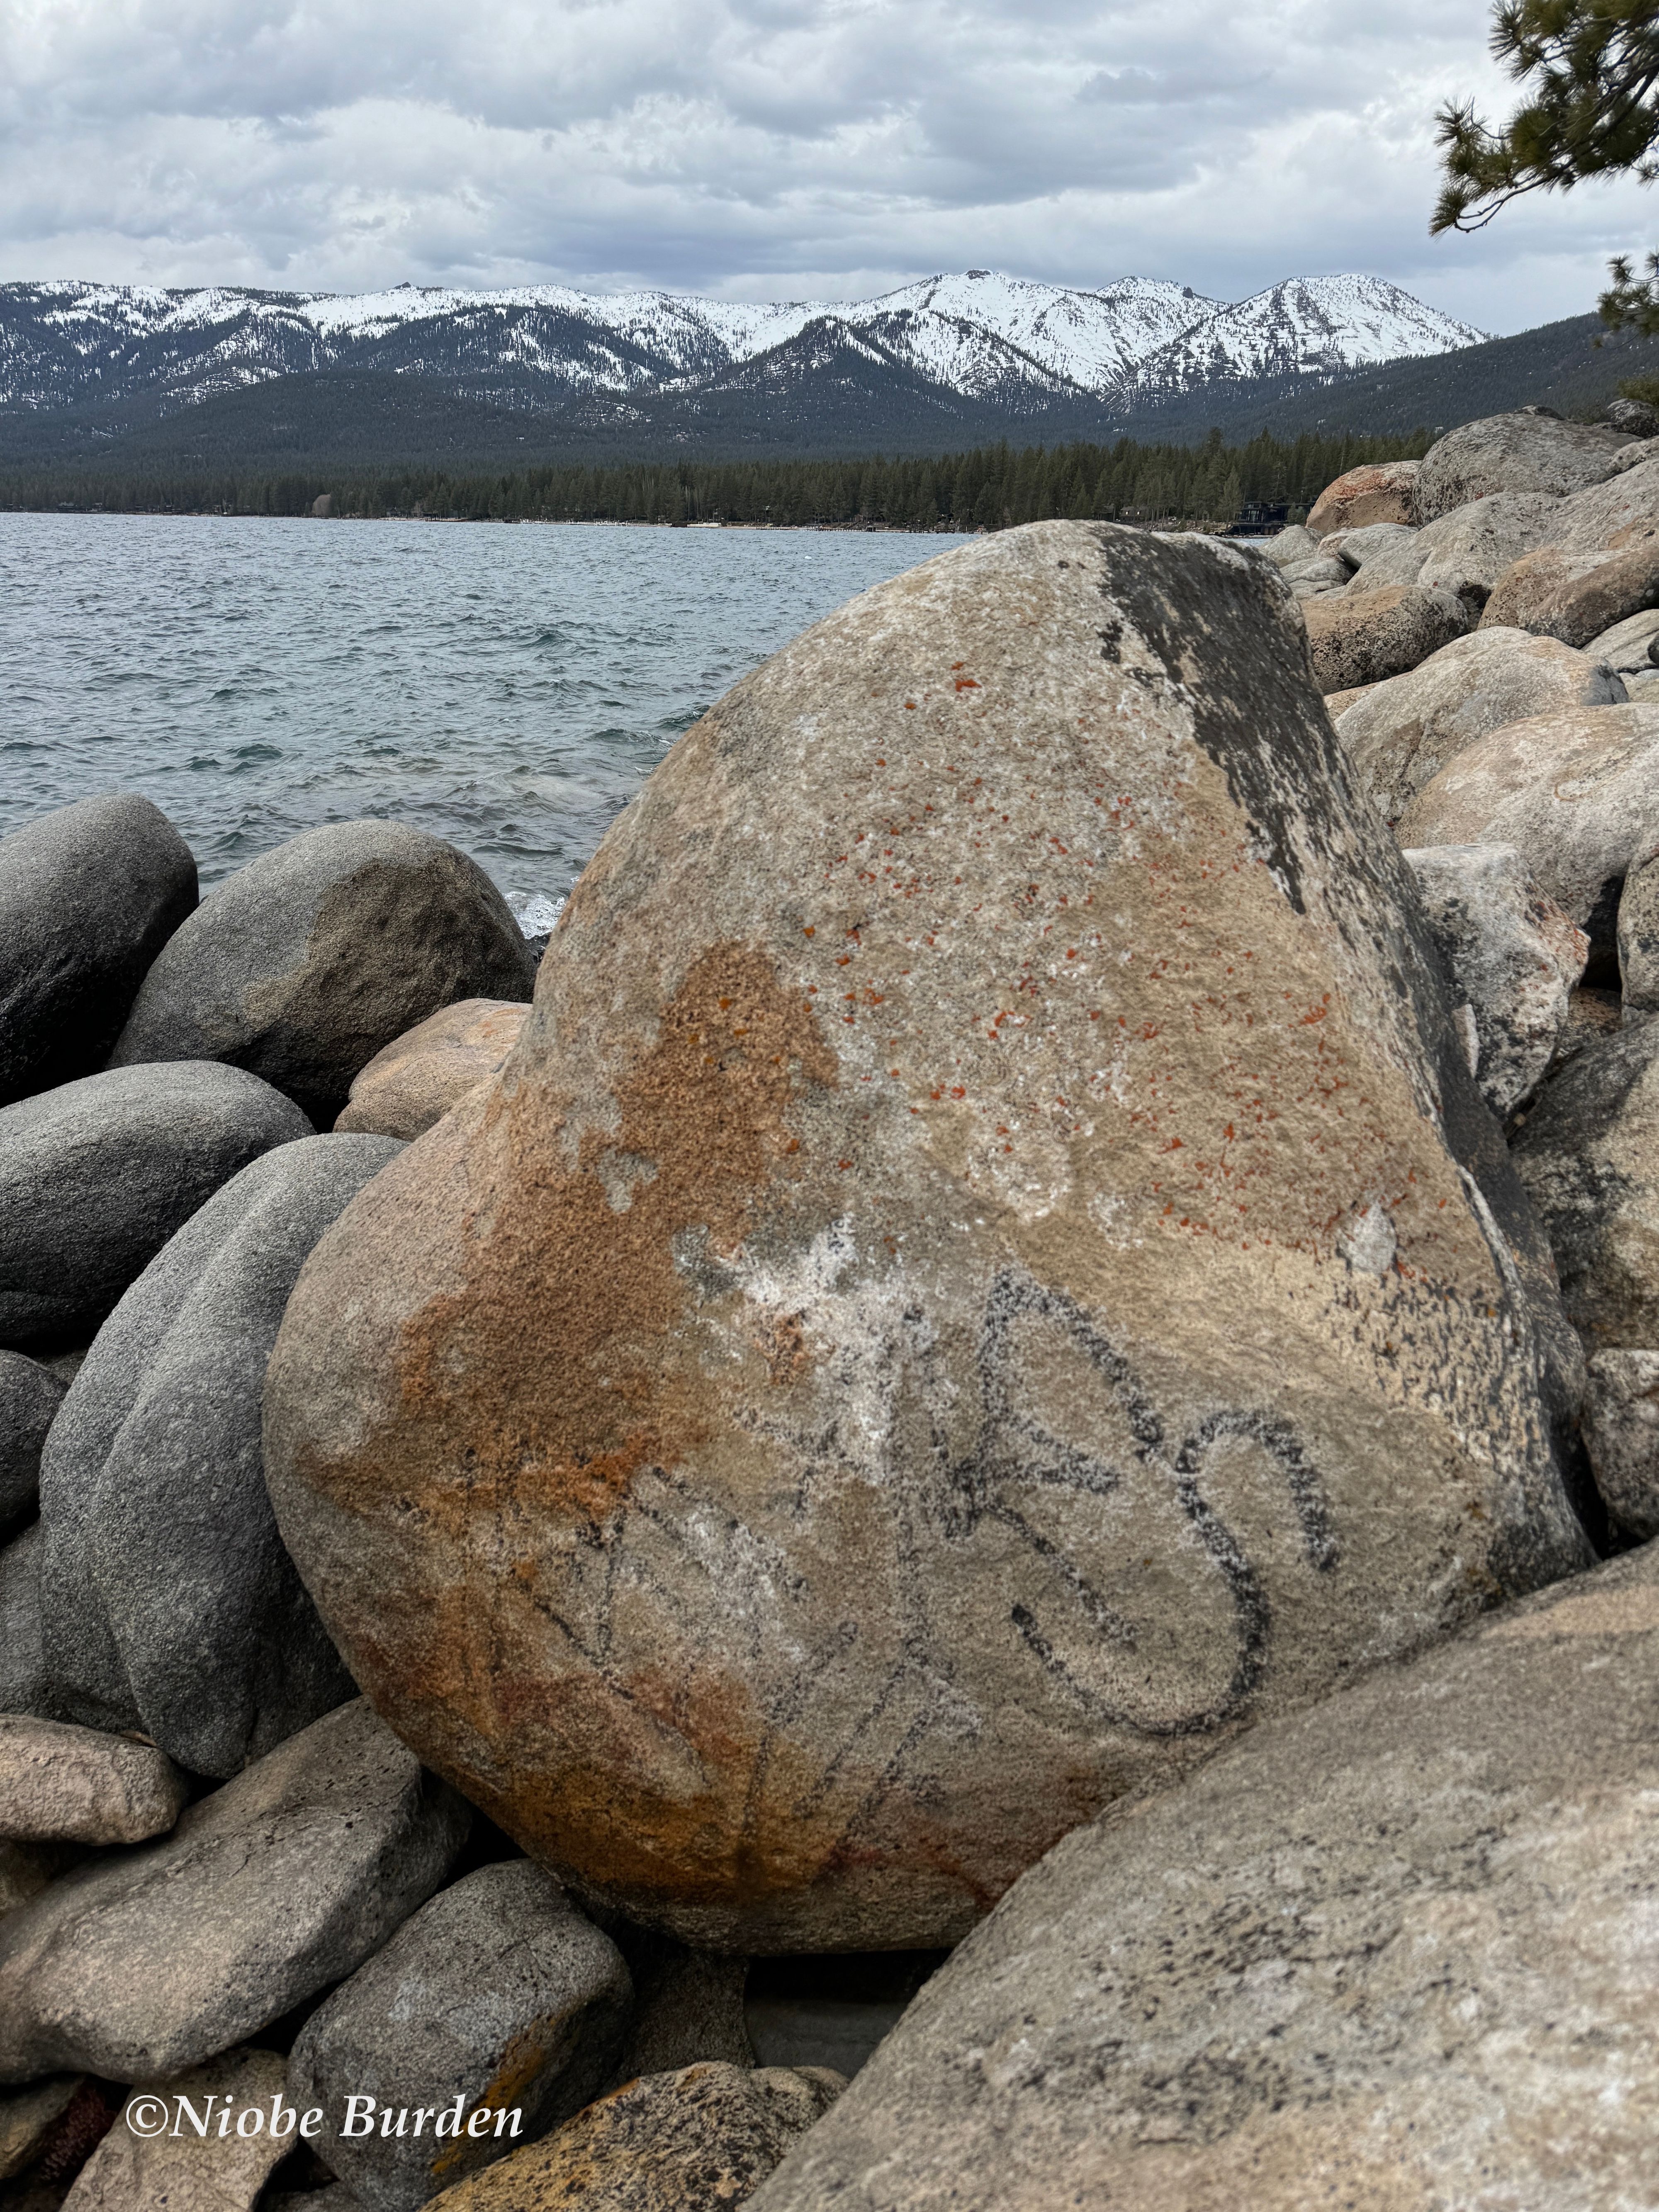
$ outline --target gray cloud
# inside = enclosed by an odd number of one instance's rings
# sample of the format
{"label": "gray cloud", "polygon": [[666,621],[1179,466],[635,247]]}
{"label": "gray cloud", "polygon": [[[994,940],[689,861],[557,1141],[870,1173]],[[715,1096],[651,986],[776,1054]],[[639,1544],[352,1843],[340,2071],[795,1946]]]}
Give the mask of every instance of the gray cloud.
{"label": "gray cloud", "polygon": [[353,289],[400,281],[666,285],[744,296],[864,294],[936,269],[983,264],[1083,284],[1127,273],[1177,276],[1212,295],[1236,298],[1289,273],[1374,270],[1490,328],[1516,328],[1588,306],[1608,252],[1645,245],[1651,209],[1635,186],[1617,184],[1516,208],[1478,240],[1428,240],[1433,108],[1448,93],[1473,91],[1500,107],[1510,94],[1485,58],[1485,0],[1396,0],[1384,9],[1333,9],[1322,0],[1149,0],[1105,8],[1072,0],[0,0],[0,274]]}

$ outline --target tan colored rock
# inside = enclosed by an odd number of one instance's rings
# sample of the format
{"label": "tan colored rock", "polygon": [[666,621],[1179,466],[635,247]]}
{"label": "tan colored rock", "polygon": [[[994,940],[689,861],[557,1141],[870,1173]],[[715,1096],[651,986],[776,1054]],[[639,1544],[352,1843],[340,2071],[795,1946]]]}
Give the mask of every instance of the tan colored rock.
{"label": "tan colored rock", "polygon": [[1411,522],[1411,489],[1421,464],[1408,460],[1363,465],[1343,473],[1323,490],[1310,514],[1307,527],[1314,538],[1378,523],[1406,524]]}
{"label": "tan colored rock", "polygon": [[1627,872],[1619,899],[1617,921],[1618,962],[1625,1011],[1632,1013],[1659,1011],[1659,859],[1645,858]]}
{"label": "tan colored rock", "polygon": [[62,1847],[0,1841],[0,1917],[17,1909],[47,1887],[63,1868],[66,1855]]}
{"label": "tan colored rock", "polygon": [[1659,702],[1629,702],[1541,714],[1502,727],[1463,750],[1419,792],[1395,826],[1402,846],[1510,843],[1521,848],[1535,882],[1593,940],[1589,981],[1613,981],[1617,907],[1626,877],[1659,848]]}
{"label": "tan colored rock", "polygon": [[291,1298],[265,1384],[265,1468],[283,1535],[353,1670],[398,1731],[556,1873],[691,1942],[734,1951],[927,1945],[961,1934],[1058,1834],[1125,1788],[1168,1778],[1225,1735],[1585,1556],[1548,1452],[1550,1422],[1581,1387],[1537,1238],[1452,1029],[1404,860],[1352,785],[1309,675],[1298,619],[1268,564],[1210,541],[1054,522],[981,539],[860,597],[751,675],[684,738],[603,840],[544,958],[535,1011],[507,1066],[370,1184],[317,1248]]}
{"label": "tan colored rock", "polygon": [[745,2203],[794,2141],[813,2125],[845,2087],[841,2077],[826,2069],[743,2069],[714,2062],[639,2078],[587,2108],[555,2134],[431,2200],[445,2212],[691,2212],[691,2208],[734,2208]]}
{"label": "tan colored rock", "polygon": [[[1563,501],[1558,529],[1552,534],[1566,550],[1576,552],[1617,549],[1633,544],[1659,530],[1659,458],[1650,452],[1628,470],[1620,470],[1605,482]],[[1630,447],[1626,453],[1641,453],[1641,447]]]}
{"label": "tan colored rock", "polygon": [[1395,822],[1428,781],[1472,744],[1497,728],[1545,712],[1621,702],[1626,687],[1605,665],[1552,638],[1493,626],[1454,639],[1412,671],[1367,688],[1356,696],[1335,694],[1327,704],[1362,787],[1389,822]]}
{"label": "tan colored rock", "polygon": [[1649,1717],[1659,1696],[1659,1547],[1653,1545],[1483,1623],[1465,1638],[1245,1739],[1184,1786],[1069,1835],[933,1978],[842,2100],[751,2199],[751,2212],[1602,2212],[1650,2202],[1659,2125],[1659,1932],[1650,1903],[1659,1880],[1659,1741]]}
{"label": "tan colored rock", "polygon": [[1326,696],[1326,708],[1334,726],[1350,707],[1369,696],[1379,687],[1374,684],[1350,687],[1344,690]]}
{"label": "tan colored rock", "polygon": [[420,1135],[471,1089],[499,1071],[517,1040],[530,1007],[527,1002],[469,999],[441,1010],[382,1049],[351,1083],[349,1101],[334,1124],[336,1131],[362,1131],[410,1139]]}
{"label": "tan colored rock", "polygon": [[1548,545],[1516,561],[1498,581],[1481,616],[1482,627],[1510,627],[1553,636],[1572,647],[1583,647],[1614,624],[1659,603],[1659,537],[1650,537],[1614,552],[1572,553]]}
{"label": "tan colored rock", "polygon": [[165,1755],[151,1745],[84,1728],[16,1714],[0,1714],[0,1837],[14,1840],[103,1844],[137,1843],[171,1830],[189,1797],[185,1778]]}
{"label": "tan colored rock", "polygon": [[1425,587],[1438,586],[1455,592],[1474,608],[1482,607],[1501,579],[1518,559],[1553,541],[1561,527],[1565,503],[1545,493],[1513,492],[1492,495],[1447,513],[1419,531],[1415,544],[1419,558],[1413,580]]}
{"label": "tan colored rock", "polygon": [[0,2183],[12,2179],[35,2158],[56,2124],[70,2106],[84,2077],[77,2075],[55,2075],[22,2089],[0,2094]]}
{"label": "tan colored rock", "polygon": [[[269,2174],[298,2143],[294,2129],[279,2139],[271,2134],[272,2100],[285,2091],[285,2061],[274,2051],[243,2048],[228,2051],[185,2074],[134,2092],[64,2199],[64,2212],[252,2212]],[[210,2123],[204,2138],[186,2119],[173,2132],[181,2096],[199,2113],[213,2100]],[[147,2134],[161,2108],[167,2112],[167,2133]],[[228,2109],[231,2125],[223,2138],[218,2134],[218,2118]],[[258,2132],[240,2132],[256,2113],[261,2121]]]}
{"label": "tan colored rock", "polygon": [[1304,606],[1316,684],[1327,694],[1389,678],[1415,666],[1470,627],[1469,613],[1455,594],[1443,590],[1426,591],[1414,586],[1395,586],[1374,591],[1333,592]]}
{"label": "tan colored rock", "polygon": [[1632,676],[1650,677],[1656,672],[1652,657],[1654,646],[1659,640],[1659,608],[1641,611],[1601,633],[1583,648],[1588,657],[1601,661],[1626,680]]}
{"label": "tan colored rock", "polygon": [[1548,1085],[1513,1142],[1514,1163],[1552,1242],[1566,1310],[1589,1351],[1659,1348],[1659,1026],[1650,1018],[1631,1023],[1584,1050]]}
{"label": "tan colored rock", "polygon": [[1632,441],[1606,425],[1589,426],[1567,422],[1547,410],[1528,408],[1460,425],[1437,441],[1423,460],[1413,484],[1411,520],[1423,526],[1453,510],[1497,493],[1532,492],[1565,497],[1601,483],[1613,473],[1619,452]]}

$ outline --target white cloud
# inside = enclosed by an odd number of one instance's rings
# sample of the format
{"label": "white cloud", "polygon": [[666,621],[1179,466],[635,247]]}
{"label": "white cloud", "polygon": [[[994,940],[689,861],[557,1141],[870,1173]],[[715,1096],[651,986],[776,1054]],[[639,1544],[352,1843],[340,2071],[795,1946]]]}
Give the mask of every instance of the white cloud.
{"label": "white cloud", "polygon": [[1588,307],[1608,252],[1645,245],[1654,210],[1629,184],[1520,204],[1478,240],[1427,240],[1435,105],[1468,90],[1502,108],[1511,91],[1485,57],[1485,0],[1410,0],[1363,11],[1304,0],[1147,0],[1104,8],[1069,0],[0,0],[0,274],[354,289],[398,282],[646,283],[752,296],[861,295],[936,269],[986,264],[1078,283],[1130,273],[1176,276],[1210,294],[1235,298],[1289,273],[1373,270],[1487,327],[1513,329]]}

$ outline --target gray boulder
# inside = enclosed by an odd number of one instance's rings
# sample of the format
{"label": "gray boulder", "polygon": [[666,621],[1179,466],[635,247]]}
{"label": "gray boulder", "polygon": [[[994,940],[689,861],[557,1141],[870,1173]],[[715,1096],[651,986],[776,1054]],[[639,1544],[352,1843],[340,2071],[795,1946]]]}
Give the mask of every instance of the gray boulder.
{"label": "gray boulder", "polygon": [[1649,1012],[1659,1010],[1659,860],[1647,859],[1628,873],[1619,897],[1617,917],[1618,961],[1625,1012]]}
{"label": "gray boulder", "polygon": [[[368,2212],[412,2212],[443,2189],[569,2118],[605,2084],[627,2024],[634,1990],[617,1948],[577,1910],[559,1883],[526,1860],[487,1864],[433,1898],[311,2016],[295,2045],[289,2068],[289,2095],[299,2108],[322,2107],[326,2119],[314,2148]],[[522,2115],[518,2136],[442,2137],[433,2132],[345,2136],[341,2129],[349,2094],[372,2096],[377,2108],[473,2109],[514,2107]]]}
{"label": "gray boulder", "polygon": [[40,1457],[46,1437],[68,1386],[66,1381],[40,1363],[15,1351],[0,1350],[0,1537],[33,1509],[38,1489]]}
{"label": "gray boulder", "polygon": [[1454,639],[1413,669],[1367,688],[1335,715],[1335,727],[1364,788],[1387,820],[1393,823],[1441,769],[1488,732],[1528,717],[1571,708],[1620,703],[1626,696],[1624,683],[1590,653],[1516,629],[1488,628]]}
{"label": "gray boulder", "polygon": [[1587,1388],[1583,1414],[1584,1440],[1598,1490],[1616,1527],[1641,1543],[1659,1536],[1659,1351],[1622,1348],[1596,1352],[1587,1363]]}
{"label": "gray boulder", "polygon": [[1656,672],[1653,653],[1656,641],[1659,641],[1659,608],[1640,611],[1601,632],[1582,648],[1586,658],[1603,664],[1622,678],[1653,675]]}
{"label": "gray boulder", "polygon": [[1419,534],[1413,526],[1406,524],[1382,521],[1331,535],[1322,541],[1322,552],[1339,558],[1352,573],[1388,553],[1414,545]]}
{"label": "gray boulder", "polygon": [[1582,1052],[1548,1085],[1514,1141],[1512,1157],[1554,1252],[1564,1305],[1589,1350],[1659,1347],[1659,1022],[1641,1019],[1605,1036]]}
{"label": "gray boulder", "polygon": [[1632,702],[1559,710],[1507,725],[1462,750],[1420,790],[1395,825],[1402,846],[1504,843],[1518,846],[1540,890],[1560,905],[1592,940],[1589,982],[1615,980],[1617,914],[1626,877],[1659,847],[1659,703]]}
{"label": "gray boulder", "polygon": [[1265,558],[1281,569],[1320,556],[1320,542],[1303,526],[1291,526],[1255,549]]}
{"label": "gray boulder", "polygon": [[87,1339],[172,1235],[230,1177],[273,1147],[313,1133],[311,1123],[292,1102],[254,1075],[209,1061],[107,1070],[0,1109],[0,1340],[15,1346]]}
{"label": "gray boulder", "polygon": [[46,1716],[53,1711],[44,1650],[40,1603],[40,1581],[45,1553],[44,1534],[36,1520],[0,1551],[0,1712]]}
{"label": "gray boulder", "polygon": [[1424,557],[1419,542],[1422,533],[1413,528],[1401,531],[1368,553],[1352,575],[1346,588],[1354,596],[1393,586],[1414,586]]}
{"label": "gray boulder", "polygon": [[0,1713],[0,1839],[94,1844],[132,1844],[167,1832],[173,1826],[188,1797],[188,1784],[171,1762],[153,1746],[97,1731],[12,1713]]}
{"label": "gray boulder", "polygon": [[1570,423],[1546,410],[1526,409],[1461,425],[1439,441],[1423,459],[1412,488],[1412,519],[1421,525],[1495,493],[1529,492],[1565,496],[1600,483],[1613,474],[1618,452],[1632,441],[1611,428]]}
{"label": "gray boulder", "polygon": [[1632,447],[1620,459],[1639,457],[1637,465],[1618,471],[1607,481],[1563,502],[1557,530],[1551,534],[1571,554],[1628,548],[1659,528],[1659,450]]}
{"label": "gray boulder", "polygon": [[82,2086],[82,2076],[57,2076],[8,2095],[0,2095],[0,2184],[13,2179],[40,2154]]}
{"label": "gray boulder", "polygon": [[1647,440],[1659,433],[1659,411],[1645,402],[1621,396],[1609,403],[1603,411],[1603,419],[1613,428],[1637,440]]}
{"label": "gray boulder", "polygon": [[151,968],[112,1055],[112,1065],[209,1058],[249,1068],[296,1099],[320,1123],[331,1122],[344,1106],[352,1079],[384,1047],[446,1005],[465,998],[529,999],[534,984],[534,962],[503,896],[476,863],[441,839],[404,825],[369,819],[315,828],[266,854],[215,887]]}
{"label": "gray boulder", "polygon": [[198,902],[197,867],[188,847],[157,807],[132,793],[89,799],[51,813],[0,840],[0,1105],[92,1072],[103,1064],[150,964]]}
{"label": "gray boulder", "polygon": [[1659,536],[1645,535],[1634,543],[1606,551],[1571,552],[1554,545],[1544,546],[1518,560],[1500,577],[1485,606],[1483,624],[1516,627],[1580,647],[1613,626],[1659,604]]}
{"label": "gray boulder", "polygon": [[699,2061],[718,2061],[748,2068],[756,2063],[744,2019],[744,1991],[750,1961],[738,1955],[693,1950],[665,1938],[653,1938],[636,1929],[629,1960],[635,1991],[635,2013],[612,2076],[614,2086],[644,2074],[672,2071]]}
{"label": "gray boulder", "polygon": [[465,1841],[471,1814],[454,1792],[426,1772],[362,1700],[332,1712],[190,1808],[167,1838],[76,1869],[0,1922],[0,2081],[22,2081],[57,2070],[85,2070],[117,2081],[152,2081],[202,2063],[354,1972],[437,1887]]}
{"label": "gray boulder", "polygon": [[225,1778],[354,1693],[352,1685],[279,1538],[264,1485],[260,1429],[264,1372],[293,1283],[314,1243],[354,1195],[402,1148],[394,1139],[359,1134],[315,1136],[267,1152],[216,1194],[156,1256],[106,1322],[71,1387],[42,1460],[40,1518],[46,1538],[41,1617],[56,1709],[94,1728],[141,1729],[191,1771]]}
{"label": "gray boulder", "polygon": [[1477,1045],[1473,1070],[1489,1109],[1502,1121],[1526,1104],[1543,1081],[1567,1026],[1571,994],[1583,973],[1589,943],[1557,904],[1538,893],[1522,854],[1512,845],[1408,848],[1404,855],[1417,878],[1430,929],[1448,971],[1455,1001],[1470,1008]]}
{"label": "gray boulder", "polygon": [[1658,1880],[1659,1547],[1651,1547],[1519,1604],[1405,1667],[1389,1668],[1294,1718],[1265,1724],[1179,1788],[1075,1830],[1018,1883],[926,1987],[855,2082],[749,2201],[754,2212],[1049,2212],[1097,2207],[1138,2212],[1308,2212],[1314,2206],[1397,2212],[1601,2212],[1650,2200],[1655,2138],[1653,1897]]}
{"label": "gray boulder", "polygon": [[1304,605],[1315,680],[1320,690],[1326,694],[1382,681],[1413,668],[1471,627],[1468,610],[1455,593],[1443,589],[1428,591],[1412,585],[1355,593],[1352,589],[1329,592]]}
{"label": "gray boulder", "polygon": [[1550,543],[1561,526],[1563,502],[1544,493],[1516,492],[1489,496],[1445,514],[1420,531],[1418,538],[1419,566],[1414,580],[1425,587],[1440,586],[1454,591],[1475,610],[1482,608],[1498,582],[1518,559]]}

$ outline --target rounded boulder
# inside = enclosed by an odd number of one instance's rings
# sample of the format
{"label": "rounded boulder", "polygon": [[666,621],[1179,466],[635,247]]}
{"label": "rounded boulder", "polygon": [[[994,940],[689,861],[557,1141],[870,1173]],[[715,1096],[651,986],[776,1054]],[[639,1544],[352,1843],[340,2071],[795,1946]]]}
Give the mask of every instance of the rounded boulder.
{"label": "rounded boulder", "polygon": [[1583,1385],[1541,1242],[1466,1065],[1407,864],[1351,781],[1310,678],[1300,617],[1271,565],[1229,548],[1101,525],[1049,523],[978,540],[853,600],[743,682],[683,738],[605,837],[553,933],[530,1021],[506,1067],[385,1170],[319,1243],[290,1300],[265,1383],[266,1471],[283,1536],[353,1671],[404,1738],[574,1887],[705,1948],[740,1951],[930,1946],[960,1936],[1057,1836],[1136,1784],[1167,1778],[1227,1735],[1587,1557],[1550,1444]]}
{"label": "rounded boulder", "polygon": [[534,961],[502,896],[476,863],[442,840],[404,824],[366,820],[320,826],[286,842],[215,886],[149,971],[112,1055],[112,1065],[214,1058],[250,1069],[295,1098],[319,1122],[331,1122],[345,1105],[352,1079],[382,1048],[439,1009],[461,998],[526,998],[534,984]]}
{"label": "rounded boulder", "polygon": [[0,1109],[0,1342],[15,1346],[86,1340],[164,1243],[223,1183],[271,1148],[313,1133],[300,1107],[255,1075],[208,1060],[106,1070]]}
{"label": "rounded boulder", "polygon": [[335,1122],[337,1132],[375,1131],[407,1140],[420,1135],[470,1091],[499,1072],[520,1034],[529,1009],[526,1003],[469,999],[443,1009],[386,1047],[353,1079],[348,1104]]}
{"label": "rounded boulder", "polygon": [[32,822],[0,842],[0,1106],[101,1067],[125,1021],[145,975],[165,944],[198,903],[197,866],[190,848],[158,808],[137,794],[124,793],[82,800]]}
{"label": "rounded boulder", "polygon": [[1443,588],[1430,590],[1414,586],[1394,586],[1356,593],[1352,587],[1303,602],[1315,678],[1320,690],[1327,694],[1379,682],[1411,670],[1471,627],[1469,611],[1455,593]]}
{"label": "rounded boulder", "polygon": [[1363,465],[1345,473],[1326,487],[1309,514],[1307,528],[1316,538],[1340,531],[1352,530],[1375,524],[1407,524],[1412,520],[1411,493],[1420,464],[1413,459],[1390,463]]}
{"label": "rounded boulder", "polygon": [[245,1168],[183,1226],[131,1286],[99,1333],[54,1424],[40,1467],[42,1633],[55,1705],[69,1718],[98,1729],[139,1730],[192,1772],[227,1778],[353,1694],[352,1685],[279,1540],[264,1482],[260,1403],[265,1365],[295,1276],[319,1234],[401,1148],[386,1137],[325,1135],[279,1146]]}
{"label": "rounded boulder", "polygon": [[1530,408],[1462,424],[1437,441],[1421,461],[1412,488],[1413,520],[1421,525],[1491,495],[1512,492],[1547,493],[1561,498],[1605,481],[1615,472],[1619,451],[1632,442],[1628,436],[1607,426],[1571,423],[1547,410]]}

